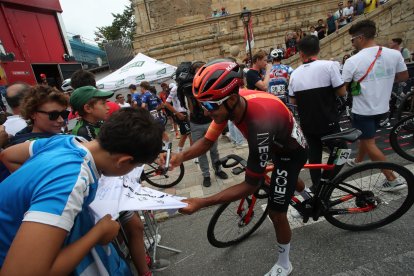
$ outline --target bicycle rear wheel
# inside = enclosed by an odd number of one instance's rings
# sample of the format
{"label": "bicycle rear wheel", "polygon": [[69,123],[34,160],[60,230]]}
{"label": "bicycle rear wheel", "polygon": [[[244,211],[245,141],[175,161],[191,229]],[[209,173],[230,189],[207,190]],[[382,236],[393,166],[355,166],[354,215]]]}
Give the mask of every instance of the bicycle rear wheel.
{"label": "bicycle rear wheel", "polygon": [[185,169],[182,163],[179,168],[175,168],[174,170],[165,172],[157,163],[152,163],[144,166],[144,171],[142,174],[142,179],[152,185],[159,188],[169,188],[174,186],[178,184],[182,179],[184,175]]}
{"label": "bicycle rear wheel", "polygon": [[404,158],[410,161],[414,162],[414,115],[407,117],[400,121],[394,126],[389,135],[390,143],[395,152]]}
{"label": "bicycle rear wheel", "polygon": [[[414,176],[409,170],[402,166],[393,163],[385,162],[372,162],[357,166],[337,176],[333,181],[333,186],[328,192],[323,202],[327,208],[324,215],[327,221],[335,226],[346,230],[357,231],[369,230],[381,227],[394,221],[403,215],[412,205],[414,201]],[[382,184],[386,179],[382,171],[388,170],[393,172],[406,186],[400,186],[400,190],[384,192]]]}
{"label": "bicycle rear wheel", "polygon": [[[257,198],[253,207],[252,196],[249,196],[244,199],[229,203],[222,204],[216,211],[210,221],[207,232],[207,238],[211,245],[220,248],[228,247],[238,243],[248,238],[251,234],[255,232],[267,217],[267,198],[263,199]],[[250,205],[254,208],[251,216],[248,215]]]}
{"label": "bicycle rear wheel", "polygon": [[397,110],[397,119],[400,120],[405,117],[410,115],[414,114],[414,92],[409,92],[401,101]]}

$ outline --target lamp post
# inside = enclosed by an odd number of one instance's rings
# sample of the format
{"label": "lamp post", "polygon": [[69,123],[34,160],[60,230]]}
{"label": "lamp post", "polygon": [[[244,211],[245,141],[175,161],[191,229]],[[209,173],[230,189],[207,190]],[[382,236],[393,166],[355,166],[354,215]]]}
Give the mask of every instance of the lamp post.
{"label": "lamp post", "polygon": [[241,13],[240,17],[245,29],[246,29],[247,37],[247,42],[249,54],[249,62],[251,66],[252,64],[252,56],[250,40],[250,36],[249,23],[251,18],[252,12],[250,11],[245,7],[244,7],[242,12]]}

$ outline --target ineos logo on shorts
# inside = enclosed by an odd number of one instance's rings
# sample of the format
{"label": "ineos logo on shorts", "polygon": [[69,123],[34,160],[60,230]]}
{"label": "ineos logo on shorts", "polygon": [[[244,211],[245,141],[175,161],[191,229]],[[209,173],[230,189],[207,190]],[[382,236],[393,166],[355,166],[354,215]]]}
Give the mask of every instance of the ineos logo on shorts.
{"label": "ineos logo on shorts", "polygon": [[257,133],[258,149],[259,156],[260,162],[260,166],[262,167],[266,167],[269,156],[269,133],[259,133],[258,135]]}
{"label": "ineos logo on shorts", "polygon": [[284,170],[277,169],[276,172],[275,185],[274,194],[273,199],[274,197],[274,202],[280,204],[285,204],[286,185],[288,184],[287,175],[288,177],[288,171]]}

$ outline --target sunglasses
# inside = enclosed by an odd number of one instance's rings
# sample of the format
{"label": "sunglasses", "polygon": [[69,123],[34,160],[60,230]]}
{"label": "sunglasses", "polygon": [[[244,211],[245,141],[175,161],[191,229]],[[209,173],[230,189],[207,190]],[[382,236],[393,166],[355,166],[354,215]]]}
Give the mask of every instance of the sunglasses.
{"label": "sunglasses", "polygon": [[353,43],[356,38],[362,37],[362,35],[358,35],[356,36],[351,38],[351,43]]}
{"label": "sunglasses", "polygon": [[49,118],[49,120],[54,121],[58,119],[60,117],[65,120],[68,118],[70,112],[68,110],[60,111],[62,112],[57,111],[53,111],[49,112],[43,111],[38,110],[37,112],[45,114],[47,114]]}
{"label": "sunglasses", "polygon": [[201,105],[204,110],[209,111],[213,111],[218,110],[223,103],[230,97],[230,95],[218,101],[212,101],[200,102]]}

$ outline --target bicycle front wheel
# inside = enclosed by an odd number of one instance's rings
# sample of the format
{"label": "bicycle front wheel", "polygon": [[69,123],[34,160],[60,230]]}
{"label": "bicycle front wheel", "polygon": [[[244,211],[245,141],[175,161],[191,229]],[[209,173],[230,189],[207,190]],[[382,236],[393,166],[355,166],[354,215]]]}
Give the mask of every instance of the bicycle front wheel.
{"label": "bicycle front wheel", "polygon": [[400,121],[394,126],[389,135],[390,143],[395,152],[404,158],[410,161],[414,162],[414,115],[407,117]]}
{"label": "bicycle front wheel", "polygon": [[[256,197],[249,196],[244,199],[229,203],[222,204],[216,211],[210,221],[207,232],[207,238],[211,245],[220,248],[228,247],[238,243],[248,238],[251,234],[255,232],[267,217],[267,199],[261,199],[257,198],[255,203],[251,200]],[[248,213],[250,209],[252,212]]]}
{"label": "bicycle front wheel", "polygon": [[169,188],[174,186],[178,184],[182,179],[184,175],[185,169],[182,163],[179,168],[175,168],[174,170],[165,172],[159,165],[155,163],[150,163],[152,164],[145,165],[144,170],[142,174],[142,179],[152,185],[159,188]]}
{"label": "bicycle front wheel", "polygon": [[[333,185],[323,200],[324,205],[327,209],[324,215],[327,221],[335,226],[346,230],[357,231],[369,230],[381,227],[394,221],[406,213],[413,204],[414,200],[414,176],[409,170],[402,166],[393,163],[385,162],[372,162],[357,166],[339,175],[332,181]],[[391,189],[388,185],[383,185],[387,180],[385,177],[384,172],[388,174],[392,172],[402,184]]]}

